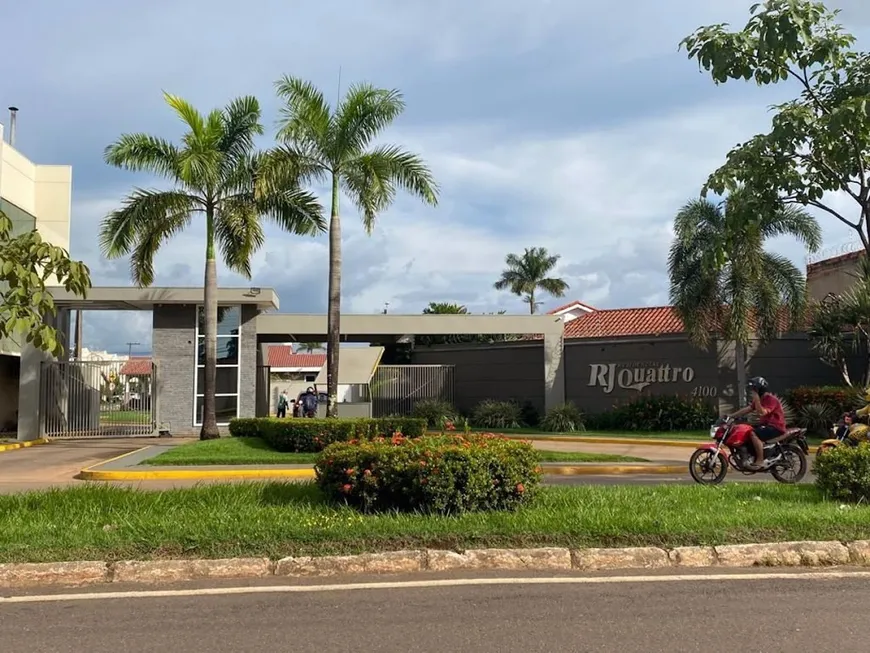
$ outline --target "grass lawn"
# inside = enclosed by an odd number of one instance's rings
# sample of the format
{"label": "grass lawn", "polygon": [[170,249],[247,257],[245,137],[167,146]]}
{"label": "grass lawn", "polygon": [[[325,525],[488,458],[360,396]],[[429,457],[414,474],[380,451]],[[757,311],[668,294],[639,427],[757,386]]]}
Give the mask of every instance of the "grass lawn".
{"label": "grass lawn", "polygon": [[109,410],[100,412],[100,424],[122,424],[143,425],[151,423],[151,415],[150,411],[123,410]]}
{"label": "grass lawn", "polygon": [[592,486],[543,488],[532,506],[513,513],[481,513],[452,517],[394,514],[364,516],[351,509],[325,504],[314,484],[252,483],[228,485],[208,485],[162,492],[90,485],[0,496],[0,562],[178,557],[280,556],[315,554],[340,554],[425,547],[461,549],[481,547],[687,545],[796,540],[853,540],[870,538],[870,506],[841,507],[839,503],[825,501],[813,486],[786,486],[763,483],[735,483],[715,488],[695,486]]}
{"label": "grass lawn", "polygon": [[[272,450],[261,438],[223,438],[215,440],[180,445],[142,463],[150,465],[246,465],[269,464],[312,464],[316,458],[316,454],[304,453],[283,453]],[[644,462],[644,459],[613,455],[565,452],[539,451],[541,462]]]}

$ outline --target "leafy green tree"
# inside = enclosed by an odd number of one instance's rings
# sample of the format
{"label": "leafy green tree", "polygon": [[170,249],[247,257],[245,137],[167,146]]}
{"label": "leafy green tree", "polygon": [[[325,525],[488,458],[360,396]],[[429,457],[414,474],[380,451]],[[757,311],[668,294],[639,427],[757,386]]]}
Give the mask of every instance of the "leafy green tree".
{"label": "leafy green tree", "polygon": [[322,349],[323,349],[323,342],[307,342],[301,344],[300,350],[306,353],[313,353]]}
{"label": "leafy green tree", "polygon": [[445,302],[430,302],[427,307],[423,309],[423,314],[467,314],[468,312],[465,306],[453,303]]}
{"label": "leafy green tree", "polygon": [[685,204],[674,219],[675,238],[669,254],[670,297],[691,341],[701,347],[709,346],[714,336],[718,335],[736,345],[739,400],[743,402],[743,392],[746,384],[745,349],[755,334],[763,341],[773,339],[781,330],[784,311],[790,325],[803,326],[806,316],[806,283],[801,271],[786,257],[764,250],[765,240],[784,235],[794,237],[812,251],[817,250],[823,238],[816,219],[798,207],[781,205],[777,211],[767,211],[767,203],[758,204],[746,189],[740,189],[718,204],[705,199],[695,199]]}
{"label": "leafy green tree", "polygon": [[[726,23],[701,27],[680,43],[718,85],[731,80],[754,80],[758,86],[789,82],[801,89],[797,98],[775,106],[771,129],[730,150],[725,163],[709,177],[705,189],[721,195],[745,185],[773,209],[781,202],[819,209],[856,231],[866,250],[870,253],[870,177],[870,110],[870,55],[852,49],[855,39],[836,22],[838,11],[830,11],[821,3],[808,0],[768,0],[751,8],[751,17],[742,30],[732,31]],[[845,208],[828,193],[836,191],[850,199],[852,209]]]}
{"label": "leafy green tree", "polygon": [[360,212],[366,232],[371,233],[379,214],[391,205],[398,190],[405,190],[430,205],[437,205],[438,188],[430,171],[421,158],[395,145],[374,144],[375,139],[404,111],[405,103],[399,91],[376,88],[368,84],[353,84],[335,108],[331,107],[320,90],[304,80],[286,76],[276,83],[278,96],[284,101],[278,139],[282,144],[273,155],[277,160],[286,162],[307,181],[328,183],[330,188],[328,309],[327,328],[327,416],[336,416],[338,383],[342,249],[341,244],[340,198],[342,190]]}
{"label": "leafy green tree", "polygon": [[64,351],[64,345],[55,328],[44,322],[44,316],[55,316],[58,310],[47,287],[58,285],[84,299],[91,284],[89,269],[84,263],[70,259],[68,251],[44,241],[35,229],[16,236],[13,232],[13,222],[0,210],[0,340],[9,340],[20,345],[19,338],[36,348],[60,357]]}
{"label": "leafy green tree", "polygon": [[195,218],[204,220],[206,228],[204,286],[204,407],[200,437],[205,440],[219,437],[215,411],[216,334],[218,318],[216,262],[219,253],[228,268],[250,279],[251,257],[264,243],[262,216],[267,217],[289,233],[313,235],[326,229],[320,206],[313,195],[299,187],[295,171],[265,158],[255,147],[254,138],[263,133],[260,105],[255,97],[239,97],[226,106],[204,115],[180,97],[164,93],[166,102],[184,124],[186,132],[178,145],[145,133],[124,134],[105,150],[107,164],[128,170],[149,172],[170,181],[172,188],[168,190],[135,188],[120,207],[104,219],[100,235],[101,250],[108,258],[116,258],[131,254],[130,268],[133,281],[141,287],[151,285],[154,279],[154,256],[167,241],[191,225]]}
{"label": "leafy green tree", "polygon": [[507,290],[523,298],[523,302],[529,304],[530,314],[535,314],[541,302],[536,301],[536,294],[538,290],[542,290],[555,297],[563,297],[569,286],[564,280],[549,276],[559,261],[561,255],[550,255],[546,248],[540,247],[525,248],[523,255],[508,254],[505,260],[507,267],[502,273],[500,278],[493,286],[498,290]]}

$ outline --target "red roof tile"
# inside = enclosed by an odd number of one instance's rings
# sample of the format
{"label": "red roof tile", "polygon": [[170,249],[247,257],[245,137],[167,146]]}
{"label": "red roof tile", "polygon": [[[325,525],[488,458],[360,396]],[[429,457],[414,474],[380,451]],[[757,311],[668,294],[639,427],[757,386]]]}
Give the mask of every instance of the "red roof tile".
{"label": "red roof tile", "polygon": [[293,352],[292,346],[288,345],[271,345],[268,350],[268,365],[273,368],[300,368],[319,369],[326,363],[326,354],[301,354]]}
{"label": "red roof tile", "polygon": [[127,361],[126,361],[119,371],[119,376],[144,376],[152,374],[152,359],[149,357],[132,357]]}
{"label": "red roof tile", "polygon": [[565,338],[600,338],[626,336],[673,334],[684,333],[683,323],[671,306],[663,307],[651,307],[599,310],[570,321],[565,326]]}

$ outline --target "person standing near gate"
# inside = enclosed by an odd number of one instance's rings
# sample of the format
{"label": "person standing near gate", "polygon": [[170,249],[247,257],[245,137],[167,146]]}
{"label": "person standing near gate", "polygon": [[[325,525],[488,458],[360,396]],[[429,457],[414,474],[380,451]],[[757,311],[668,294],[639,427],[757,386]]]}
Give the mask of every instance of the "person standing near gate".
{"label": "person standing near gate", "polygon": [[286,389],[281,392],[278,400],[277,409],[277,418],[285,418],[289,402]]}
{"label": "person standing near gate", "polygon": [[317,394],[315,393],[313,388],[309,387],[304,394],[301,395],[300,400],[302,411],[302,416],[312,418],[316,416],[318,403]]}

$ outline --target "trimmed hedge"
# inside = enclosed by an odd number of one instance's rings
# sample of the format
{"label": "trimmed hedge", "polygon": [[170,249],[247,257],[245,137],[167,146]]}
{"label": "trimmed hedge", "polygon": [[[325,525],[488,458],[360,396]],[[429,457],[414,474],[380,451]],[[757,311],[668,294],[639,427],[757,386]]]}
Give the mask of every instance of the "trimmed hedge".
{"label": "trimmed hedge", "polygon": [[334,418],[270,418],[242,418],[231,420],[229,427],[230,434],[234,437],[261,437],[275,450],[288,453],[316,453],[333,443],[389,436],[398,433],[410,437],[422,436],[426,430],[426,419],[397,417],[385,418],[354,418],[350,419]]}
{"label": "trimmed hedge", "polygon": [[870,500],[870,445],[863,443],[855,447],[848,447],[842,446],[824,452],[816,457],[813,469],[816,476],[816,487],[829,498],[851,502],[865,502]]}
{"label": "trimmed hedge", "polygon": [[453,434],[407,438],[397,435],[392,437],[332,444],[322,451],[315,466],[318,485],[328,498],[347,503],[365,512],[384,511],[420,512],[452,514],[474,511],[512,510],[530,501],[540,483],[541,477],[535,450],[530,443],[489,434],[451,435]]}
{"label": "trimmed hedge", "polygon": [[590,414],[585,417],[585,427],[590,430],[655,431],[681,431],[707,429],[718,416],[717,409],[704,399],[671,395],[650,395],[637,397],[625,404],[615,406],[612,410],[602,413]]}
{"label": "trimmed hedge", "polygon": [[826,406],[834,413],[834,419],[838,419],[841,415],[864,405],[861,390],[845,386],[802,386],[791,389],[784,393],[784,398],[799,416],[807,412],[807,407],[811,405]]}

